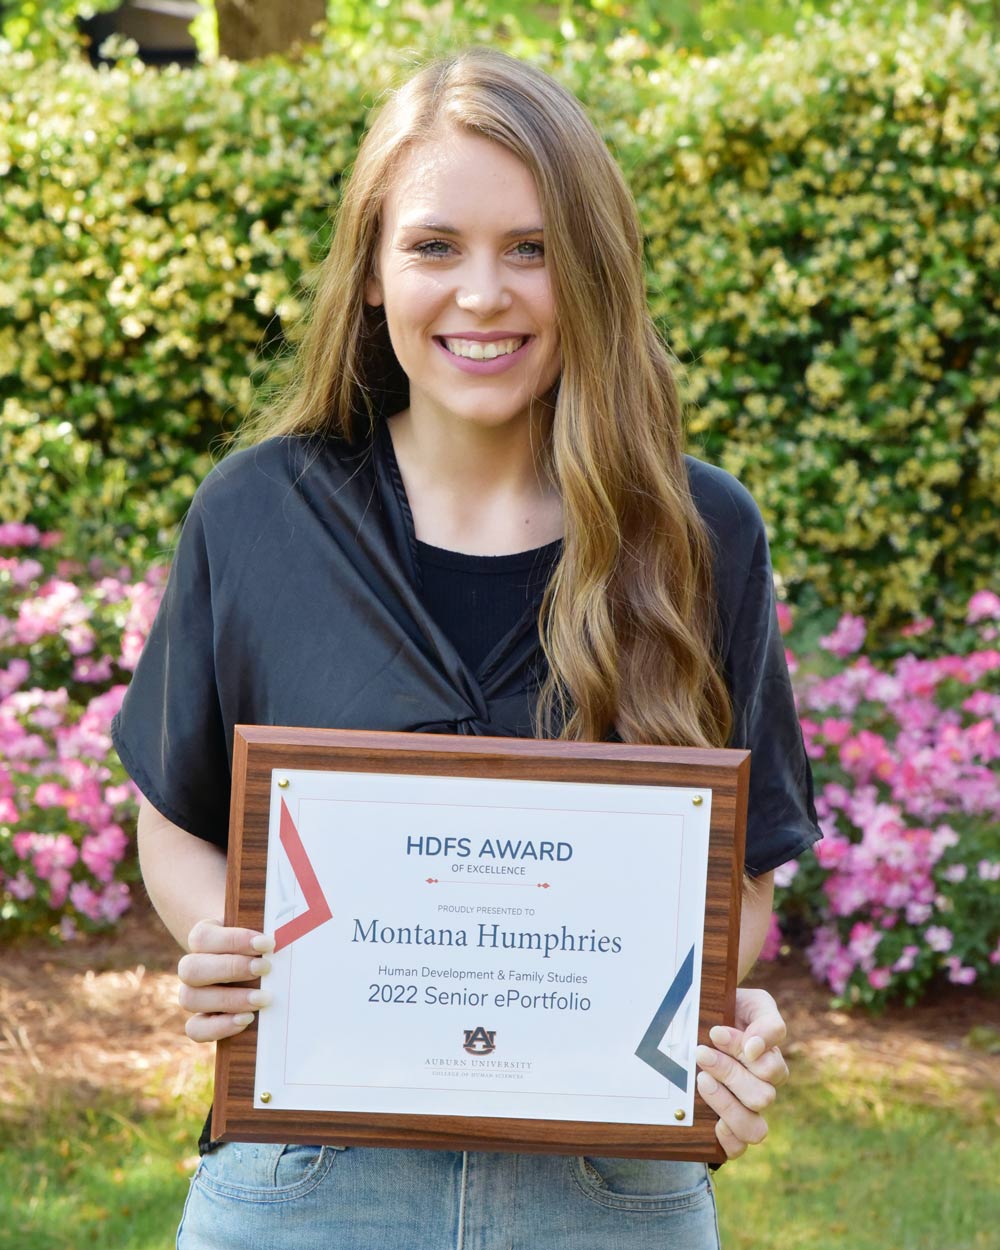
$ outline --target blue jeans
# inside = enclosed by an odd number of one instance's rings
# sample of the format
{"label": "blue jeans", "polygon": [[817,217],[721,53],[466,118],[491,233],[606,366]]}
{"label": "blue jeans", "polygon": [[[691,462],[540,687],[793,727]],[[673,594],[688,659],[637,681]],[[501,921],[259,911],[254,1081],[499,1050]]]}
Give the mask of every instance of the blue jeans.
{"label": "blue jeans", "polygon": [[192,1181],[177,1240],[178,1250],[719,1250],[714,1197],[706,1166],[696,1163],[535,1155],[228,1143],[204,1156]]}

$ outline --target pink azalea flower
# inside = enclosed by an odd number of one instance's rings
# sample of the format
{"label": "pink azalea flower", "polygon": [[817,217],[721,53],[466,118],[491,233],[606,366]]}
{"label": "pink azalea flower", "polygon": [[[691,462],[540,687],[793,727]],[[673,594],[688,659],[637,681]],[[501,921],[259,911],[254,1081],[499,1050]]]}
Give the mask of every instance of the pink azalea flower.
{"label": "pink azalea flower", "polygon": [[134,782],[128,780],[124,784],[107,787],[104,792],[104,800],[112,808],[120,805],[138,800],[140,793]]}
{"label": "pink azalea flower", "polygon": [[25,901],[34,897],[36,893],[36,886],[23,870],[6,882],[6,889],[8,893],[18,900]]}
{"label": "pink azalea flower", "polygon": [[65,902],[72,882],[70,872],[64,868],[56,868],[48,878],[49,892],[49,905],[54,909],[60,909]]}
{"label": "pink azalea flower", "polygon": [[874,965],[874,953],[883,937],[883,933],[867,922],[857,922],[852,927],[848,943],[848,947],[854,955],[858,965],[868,972]]}
{"label": "pink azalea flower", "polygon": [[836,656],[843,658],[860,650],[865,640],[867,628],[863,617],[843,614],[832,634],[819,638],[819,645]]}
{"label": "pink azalea flower", "polygon": [[905,946],[900,956],[892,966],[892,972],[904,972],[912,969],[920,948],[918,946],[910,944]]}
{"label": "pink azalea flower", "polygon": [[100,902],[101,915],[104,920],[110,923],[117,921],[130,906],[131,902],[129,887],[125,882],[112,882],[106,886],[101,895]]}
{"label": "pink azalea flower", "polygon": [[888,968],[883,968],[879,967],[873,969],[867,973],[867,979],[870,986],[877,990],[882,990],[888,987],[892,978],[892,970]]}
{"label": "pink azalea flower", "polygon": [[37,835],[33,832],[29,831],[20,831],[14,833],[11,839],[12,845],[15,853],[22,861],[27,859],[31,853]]}
{"label": "pink azalea flower", "polygon": [[956,984],[969,985],[975,982],[977,978],[976,970],[972,967],[962,966],[960,960],[955,957],[950,957],[944,961],[948,969],[948,980]]}
{"label": "pink azalea flower", "polygon": [[80,589],[71,582],[52,578],[40,587],[36,597],[21,602],[14,628],[17,641],[25,645],[31,645],[47,635],[59,635],[63,630],[82,623],[90,614],[90,610],[83,601]]}
{"label": "pink azalea flower", "polygon": [[78,682],[85,683],[104,683],[111,678],[113,670],[113,658],[105,654],[98,660],[94,660],[88,657],[81,657],[75,661],[73,669],[73,679]]}
{"label": "pink azalea flower", "polygon": [[914,621],[900,630],[901,636],[909,638],[922,636],[934,628],[934,621],[930,618],[919,618]]}
{"label": "pink azalea flower", "polygon": [[982,590],[975,593],[969,601],[966,620],[971,624],[984,619],[1000,620],[1000,596],[989,590]]}
{"label": "pink azalea flower", "polygon": [[791,610],[786,603],[779,601],[776,606],[777,616],[780,631],[783,636],[791,630],[793,623],[793,616]]}
{"label": "pink azalea flower", "polygon": [[131,670],[135,668],[156,614],[162,594],[161,589],[147,580],[131,587],[129,592],[130,608],[122,636],[122,651],[118,662],[124,669]]}
{"label": "pink azalea flower", "polygon": [[835,870],[850,852],[851,843],[846,839],[837,835],[824,824],[821,824],[823,839],[814,846],[814,853],[822,868]]}
{"label": "pink azalea flower", "polygon": [[912,925],[919,925],[924,923],[929,919],[933,912],[933,907],[929,901],[914,901],[906,905],[905,914],[907,922]]}
{"label": "pink azalea flower", "polygon": [[44,571],[42,564],[34,559],[13,561],[14,566],[11,571],[11,580],[17,587],[25,587],[37,579]]}
{"label": "pink azalea flower", "polygon": [[777,915],[773,911],[769,921],[768,930],[758,957],[761,961],[770,962],[776,959],[780,952],[782,937]]}
{"label": "pink azalea flower", "polygon": [[50,752],[49,747],[39,735],[27,733],[16,721],[13,726],[4,723],[0,716],[0,744],[7,761],[27,761],[47,758]]}
{"label": "pink azalea flower", "polygon": [[70,889],[69,895],[71,903],[75,909],[93,921],[99,921],[102,916],[100,895],[86,882],[75,882]]}
{"label": "pink azalea flower", "polygon": [[833,745],[838,746],[845,742],[852,732],[852,724],[849,720],[828,717],[824,719],[820,726],[820,732],[827,741]]}
{"label": "pink azalea flower", "polygon": [[64,801],[66,793],[61,786],[54,782],[42,782],[36,789],[34,795],[34,803],[41,808],[50,808],[60,806]]}
{"label": "pink azalea flower", "polygon": [[79,859],[79,851],[68,834],[33,834],[32,857],[36,873],[41,878],[54,882],[59,874],[72,867]]}
{"label": "pink azalea flower", "polygon": [[36,526],[18,522],[7,522],[0,525],[0,546],[12,547],[37,546],[41,536]]}
{"label": "pink azalea flower", "polygon": [[127,581],[112,577],[101,577],[95,587],[95,593],[101,599],[109,603],[118,603],[128,596],[129,585]]}
{"label": "pink azalea flower", "polygon": [[28,661],[20,658],[13,658],[5,669],[0,669],[0,701],[6,699],[10,694],[19,689],[30,676],[30,665]]}
{"label": "pink azalea flower", "polygon": [[933,950],[940,953],[947,952],[951,948],[953,941],[953,934],[949,929],[943,926],[932,926],[925,929],[924,936],[927,945]]}
{"label": "pink azalea flower", "polygon": [[96,640],[96,636],[93,629],[85,623],[80,623],[69,626],[62,634],[70,654],[75,657],[85,655],[92,651]]}
{"label": "pink azalea flower", "polygon": [[88,868],[99,881],[110,882],[113,878],[115,869],[123,857],[128,844],[128,839],[120,827],[112,824],[107,826],[99,834],[84,836],[81,847],[81,857]]}

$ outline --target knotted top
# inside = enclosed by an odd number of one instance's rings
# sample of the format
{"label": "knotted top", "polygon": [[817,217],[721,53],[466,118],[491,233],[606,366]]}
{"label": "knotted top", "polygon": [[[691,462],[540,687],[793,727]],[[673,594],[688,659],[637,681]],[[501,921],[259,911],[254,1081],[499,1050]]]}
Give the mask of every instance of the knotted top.
{"label": "knotted top", "polygon": [[[544,586],[537,586],[520,620],[472,672],[422,603],[413,519],[385,425],[362,447],[319,436],[274,438],[224,459],[199,486],[183,526],[164,597],[111,735],[123,764],[153,806],[180,828],[223,847],[227,845],[233,725],[255,724],[525,737],[534,736],[534,711],[544,664],[536,621]],[[688,470],[695,501],[715,540],[721,647],[734,704],[734,745],[752,750],[747,869],[761,873],[793,857],[817,838],[810,779],[775,617],[769,556],[763,522],[749,494],[727,474],[689,458]]]}

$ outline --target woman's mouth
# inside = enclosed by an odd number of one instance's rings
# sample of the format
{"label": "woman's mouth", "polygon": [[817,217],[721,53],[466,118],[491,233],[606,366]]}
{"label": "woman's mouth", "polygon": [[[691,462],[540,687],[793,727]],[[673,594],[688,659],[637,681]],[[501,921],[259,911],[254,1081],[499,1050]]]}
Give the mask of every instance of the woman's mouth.
{"label": "woman's mouth", "polygon": [[451,354],[466,359],[481,361],[514,354],[528,341],[526,335],[484,342],[456,337],[442,337],[440,340]]}
{"label": "woman's mouth", "polygon": [[450,364],[464,373],[487,376],[504,372],[508,369],[516,367],[528,352],[533,341],[533,336],[514,335],[485,340],[450,336],[434,336],[434,341]]}

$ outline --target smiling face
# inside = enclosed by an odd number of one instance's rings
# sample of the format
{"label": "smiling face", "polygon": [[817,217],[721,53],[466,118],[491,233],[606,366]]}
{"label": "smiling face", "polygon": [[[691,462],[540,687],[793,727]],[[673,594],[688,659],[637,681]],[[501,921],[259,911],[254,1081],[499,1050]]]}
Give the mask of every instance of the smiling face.
{"label": "smiling face", "polygon": [[402,162],[383,205],[383,225],[376,261],[376,273],[367,284],[367,302],[384,306],[392,347],[410,383],[410,416],[415,421],[471,422],[491,427],[528,420],[532,400],[548,394],[559,376],[560,360],[554,303],[544,254],[541,210],[532,175],[516,157],[492,141],[457,130],[446,130],[412,147]]}

